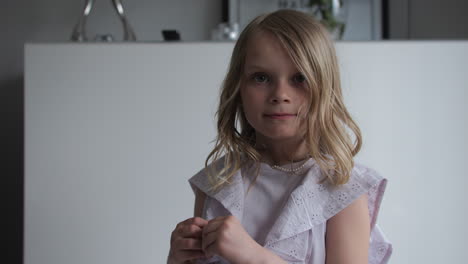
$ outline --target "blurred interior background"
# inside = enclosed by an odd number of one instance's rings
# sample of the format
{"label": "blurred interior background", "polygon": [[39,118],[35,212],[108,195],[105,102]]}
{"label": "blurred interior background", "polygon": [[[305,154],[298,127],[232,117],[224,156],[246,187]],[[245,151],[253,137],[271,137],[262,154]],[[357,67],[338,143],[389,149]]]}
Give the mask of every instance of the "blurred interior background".
{"label": "blurred interior background", "polygon": [[[2,182],[1,186],[2,202],[2,237],[5,248],[1,263],[22,263],[23,223],[23,137],[24,133],[23,116],[23,50],[25,42],[69,42],[73,28],[83,12],[85,0],[44,0],[40,1],[26,0],[4,0],[0,9],[0,76],[1,150]],[[468,39],[468,2],[461,0],[344,0],[346,29],[340,41],[397,41],[454,40]],[[192,42],[214,41],[213,32],[220,23],[237,23],[239,32],[250,19],[261,13],[275,10],[279,8],[297,8],[300,1],[256,0],[240,0],[236,1],[218,0],[200,0],[196,1],[178,0],[167,1],[157,0],[128,0],[123,2],[126,16],[140,42],[157,42],[164,41],[162,30],[175,30],[179,33],[181,41]],[[110,0],[100,0],[95,2],[87,23],[87,34],[91,39],[100,35],[112,35],[117,41],[122,39],[122,27]]]}

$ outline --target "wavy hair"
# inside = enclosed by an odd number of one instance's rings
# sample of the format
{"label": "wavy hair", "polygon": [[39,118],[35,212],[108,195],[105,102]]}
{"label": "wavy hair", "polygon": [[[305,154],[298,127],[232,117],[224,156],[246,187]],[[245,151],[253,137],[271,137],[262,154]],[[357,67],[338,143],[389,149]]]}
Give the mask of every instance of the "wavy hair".
{"label": "wavy hair", "polygon": [[[326,28],[312,17],[302,12],[290,10],[281,10],[259,16],[250,22],[242,32],[233,50],[229,67],[222,85],[218,109],[216,113],[217,123],[217,136],[214,147],[206,159],[205,166],[209,180],[214,190],[218,190],[225,184],[229,184],[232,177],[240,168],[248,163],[260,164],[261,155],[255,148],[255,129],[248,123],[241,106],[240,87],[245,62],[248,41],[258,32],[268,32],[274,35],[284,48],[299,71],[306,77],[308,102],[306,122],[306,131],[304,139],[308,147],[309,154],[318,164],[324,176],[321,180],[321,184],[326,181],[335,186],[347,183],[354,165],[353,157],[360,151],[362,140],[360,129],[351,117],[344,104],[340,80],[339,67],[333,42]],[[351,138],[349,131],[353,133],[355,140]],[[218,165],[211,167],[216,161]]]}

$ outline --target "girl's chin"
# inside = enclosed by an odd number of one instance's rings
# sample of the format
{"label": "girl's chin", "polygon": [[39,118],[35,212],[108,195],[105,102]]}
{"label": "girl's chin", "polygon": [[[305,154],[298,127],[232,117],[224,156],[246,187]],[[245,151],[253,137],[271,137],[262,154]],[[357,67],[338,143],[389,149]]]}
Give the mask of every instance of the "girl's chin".
{"label": "girl's chin", "polygon": [[296,133],[265,133],[267,134],[263,135],[264,139],[270,141],[279,141],[294,140],[300,138],[300,136]]}

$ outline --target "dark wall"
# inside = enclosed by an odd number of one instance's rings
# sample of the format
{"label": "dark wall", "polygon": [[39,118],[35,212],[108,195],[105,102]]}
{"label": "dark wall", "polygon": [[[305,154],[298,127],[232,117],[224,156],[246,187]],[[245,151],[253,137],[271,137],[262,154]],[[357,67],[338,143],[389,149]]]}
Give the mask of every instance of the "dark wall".
{"label": "dark wall", "polygon": [[11,77],[0,81],[0,119],[2,124],[0,132],[1,148],[0,157],[1,161],[1,187],[0,191],[3,203],[0,223],[2,227],[2,239],[1,244],[6,246],[4,257],[0,258],[2,263],[22,263],[23,228],[23,124],[23,81],[22,76]]}

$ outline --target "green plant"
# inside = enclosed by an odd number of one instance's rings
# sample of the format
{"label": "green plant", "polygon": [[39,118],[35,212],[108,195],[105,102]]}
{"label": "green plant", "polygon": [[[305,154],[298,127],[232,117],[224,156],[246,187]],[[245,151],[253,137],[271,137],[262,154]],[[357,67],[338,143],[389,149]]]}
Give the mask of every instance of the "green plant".
{"label": "green plant", "polygon": [[309,0],[308,6],[312,8],[312,14],[319,19],[323,25],[325,25],[330,32],[335,32],[333,31],[338,30],[338,36],[340,40],[343,35],[345,28],[345,23],[338,20],[333,11],[334,7],[334,1],[339,7],[343,7],[343,0]]}

